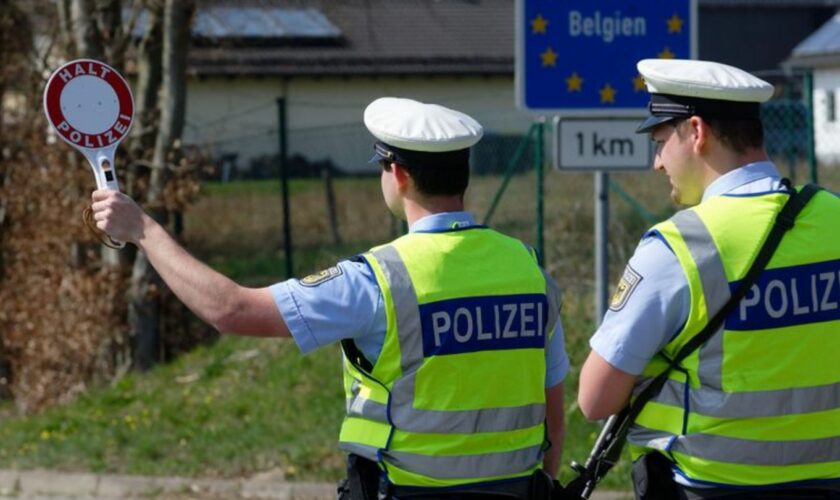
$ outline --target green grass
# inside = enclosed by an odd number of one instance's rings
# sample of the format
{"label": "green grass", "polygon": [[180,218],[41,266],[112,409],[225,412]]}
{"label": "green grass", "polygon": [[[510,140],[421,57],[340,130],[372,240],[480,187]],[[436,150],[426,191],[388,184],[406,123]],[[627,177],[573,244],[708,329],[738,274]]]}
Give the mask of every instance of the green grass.
{"label": "green grass", "polygon": [[[343,472],[343,456],[335,445],[343,411],[338,347],[330,347],[304,357],[289,340],[224,337],[213,345],[201,348],[147,374],[131,373],[108,387],[91,390],[71,404],[28,417],[4,416],[0,430],[0,468],[43,468],[129,474],[240,477],[263,470],[281,468],[289,479],[336,481]],[[568,426],[563,463],[574,459],[584,462],[599,426],[585,422],[574,404],[577,368],[567,378],[568,395],[566,403]],[[603,483],[606,488],[628,488],[627,467],[624,463]],[[585,339],[566,337],[574,368],[579,365],[585,353]],[[590,329],[591,325],[576,323],[574,317],[579,311],[567,311],[564,318],[567,330]],[[571,470],[564,465],[562,478],[564,482],[571,478]]]}
{"label": "green grass", "polygon": [[[285,279],[286,259],[282,250],[269,253],[259,253],[248,256],[237,255],[215,256],[208,259],[208,263],[216,270],[238,282],[250,286],[266,286]],[[339,260],[348,258],[363,252],[372,247],[375,243],[355,243],[335,246],[327,246],[308,249],[299,249],[293,250],[292,258],[293,266],[293,276],[302,277],[333,265]]]}
{"label": "green grass", "polygon": [[0,467],[61,469],[136,474],[238,477],[266,469],[281,468],[289,478],[336,479],[344,466],[334,444],[343,411],[338,350],[331,347],[303,358],[292,341],[272,339],[223,338],[213,346],[203,347],[147,374],[129,374],[109,387],[93,390],[68,405],[25,418],[5,416],[0,429]]}
{"label": "green grass", "polygon": [[[131,373],[107,387],[95,388],[70,404],[27,417],[15,417],[8,408],[0,421],[0,468],[43,468],[129,474],[242,477],[267,469],[282,469],[289,479],[336,481],[343,473],[343,456],[335,444],[343,412],[339,355],[336,345],[303,357],[290,340],[222,337],[216,344],[200,348],[146,374]],[[578,371],[588,351],[587,338],[593,327],[586,302],[568,296],[562,314],[572,369],[566,381],[567,434],[561,478],[565,482],[572,478],[569,461],[585,461],[600,426],[585,421],[575,405]],[[230,258],[215,264],[239,280],[258,280],[261,286],[276,280],[270,276],[283,266],[281,257],[253,259]],[[603,487],[629,489],[629,466],[625,460],[604,482]],[[321,258],[332,261],[345,249],[321,249]]]}
{"label": "green grass", "polygon": [[[212,196],[253,195],[263,195],[270,194],[279,196],[281,189],[281,183],[279,179],[263,179],[259,180],[238,180],[226,182],[214,181],[203,182],[201,188],[204,194]],[[289,179],[289,193],[294,195],[323,188],[322,180],[318,178],[308,179]],[[368,183],[373,179],[378,182],[378,177],[372,176],[364,177],[349,177],[335,178],[334,182],[343,184]]]}
{"label": "green grass", "polygon": [[[279,194],[281,190],[281,184],[279,180],[275,179],[266,179],[264,180],[238,180],[225,183],[217,181],[211,181],[203,183],[201,188],[204,194],[212,196],[253,195]],[[318,188],[319,185],[317,180],[307,179],[294,179],[289,181],[289,191],[292,195]]]}
{"label": "green grass", "polygon": [[[343,410],[338,349],[333,347],[303,358],[291,341],[223,337],[214,345],[201,348],[147,374],[129,374],[111,386],[92,389],[72,403],[27,417],[14,416],[10,407],[0,417],[0,467],[41,468],[144,474],[242,477],[265,469],[282,468],[291,479],[334,480],[343,474],[342,455],[335,444]],[[546,177],[546,266],[565,290],[563,315],[566,343],[572,367],[566,383],[567,434],[563,462],[584,461],[600,427],[584,420],[575,404],[578,371],[588,351],[588,340],[594,330],[591,295],[592,201],[591,175],[553,174]],[[248,286],[264,286],[285,278],[278,181],[258,181],[208,185],[200,202],[185,214],[187,246],[217,269]],[[396,228],[381,203],[378,179],[335,179],[343,245],[333,245],[327,228],[322,187],[319,180],[293,181],[294,274],[301,277],[391,238]],[[492,225],[533,243],[533,175],[513,178]],[[613,274],[617,274],[645,226],[628,206],[618,201],[612,204]],[[481,219],[502,179],[477,177],[467,196],[468,207]],[[648,208],[658,213],[669,206],[667,199],[650,197],[650,182],[621,176],[622,185]],[[624,462],[607,478],[604,487],[629,489],[628,468]],[[567,464],[563,466],[563,481],[572,477]]]}

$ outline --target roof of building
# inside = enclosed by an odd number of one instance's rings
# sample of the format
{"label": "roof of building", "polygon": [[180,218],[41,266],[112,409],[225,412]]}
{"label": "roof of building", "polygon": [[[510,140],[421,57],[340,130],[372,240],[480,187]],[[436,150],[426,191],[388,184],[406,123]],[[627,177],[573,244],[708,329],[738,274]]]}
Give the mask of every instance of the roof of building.
{"label": "roof of building", "polygon": [[[237,8],[267,11],[316,9],[338,30],[338,35],[306,40],[279,37],[273,44],[264,40],[203,37],[190,49],[190,71],[202,75],[355,75],[419,74],[510,74],[513,70],[513,0],[247,0],[236,4]],[[226,0],[206,0],[199,3],[199,10],[232,5]]]}
{"label": "roof of building", "polygon": [[779,8],[828,7],[840,7],[840,0],[698,0],[701,7],[729,7],[733,8],[738,7]]}
{"label": "roof of building", "polygon": [[840,13],[838,13],[794,48],[789,59],[784,64],[788,66],[803,67],[811,67],[834,66],[840,64]]}
{"label": "roof of building", "polygon": [[[193,44],[189,56],[190,74],[205,76],[251,75],[256,76],[447,75],[512,75],[514,68],[514,0],[240,0],[200,0],[193,29]],[[820,9],[840,6],[840,0],[698,0],[701,9],[725,10],[733,7]]]}

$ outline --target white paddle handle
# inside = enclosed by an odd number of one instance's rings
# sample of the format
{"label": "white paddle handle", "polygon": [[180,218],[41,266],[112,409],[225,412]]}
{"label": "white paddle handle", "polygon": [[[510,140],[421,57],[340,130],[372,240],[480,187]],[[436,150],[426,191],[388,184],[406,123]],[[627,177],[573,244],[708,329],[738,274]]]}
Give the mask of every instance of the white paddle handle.
{"label": "white paddle handle", "polygon": [[[108,155],[101,150],[95,157],[91,164],[96,179],[97,187],[100,189],[119,191],[119,186],[117,178],[112,155]],[[117,240],[108,235],[107,236],[115,248],[124,248],[125,242]]]}
{"label": "white paddle handle", "polygon": [[112,158],[102,152],[96,155],[95,162],[96,167],[93,168],[96,179],[97,187],[100,189],[119,191],[119,186]]}

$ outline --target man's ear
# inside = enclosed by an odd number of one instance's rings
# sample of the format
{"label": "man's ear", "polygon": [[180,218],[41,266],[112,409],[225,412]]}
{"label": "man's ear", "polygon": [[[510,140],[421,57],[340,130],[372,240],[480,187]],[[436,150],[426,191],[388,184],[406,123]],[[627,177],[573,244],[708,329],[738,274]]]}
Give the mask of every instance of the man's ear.
{"label": "man's ear", "polygon": [[700,154],[710,139],[711,130],[708,123],[699,116],[692,116],[688,121],[690,128],[690,132],[693,143],[693,150],[695,154]]}
{"label": "man's ear", "polygon": [[391,163],[391,168],[397,183],[397,187],[400,192],[405,192],[408,188],[411,182],[411,177],[407,170],[401,165],[396,163]]}

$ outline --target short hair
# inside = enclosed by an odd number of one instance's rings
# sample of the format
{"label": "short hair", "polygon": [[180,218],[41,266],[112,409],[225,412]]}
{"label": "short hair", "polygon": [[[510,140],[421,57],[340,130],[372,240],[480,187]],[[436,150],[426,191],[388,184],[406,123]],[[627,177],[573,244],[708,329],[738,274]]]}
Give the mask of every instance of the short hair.
{"label": "short hair", "polygon": [[758,119],[729,119],[703,118],[709,126],[718,140],[731,150],[739,154],[743,154],[750,149],[762,148],[764,143],[764,136],[762,122]]}
{"label": "short hair", "polygon": [[406,170],[414,181],[418,192],[428,196],[450,196],[463,195],[468,187],[469,179],[469,164],[468,160],[455,164],[451,163],[442,167],[427,164],[419,165],[413,163],[407,164],[397,163]]}
{"label": "short hair", "polygon": [[390,171],[390,164],[395,163],[404,168],[412,178],[419,193],[429,196],[448,196],[463,195],[467,188],[469,181],[469,168],[470,148],[440,152],[417,151],[400,148],[377,142],[375,149],[380,159],[380,164],[384,170]]}

